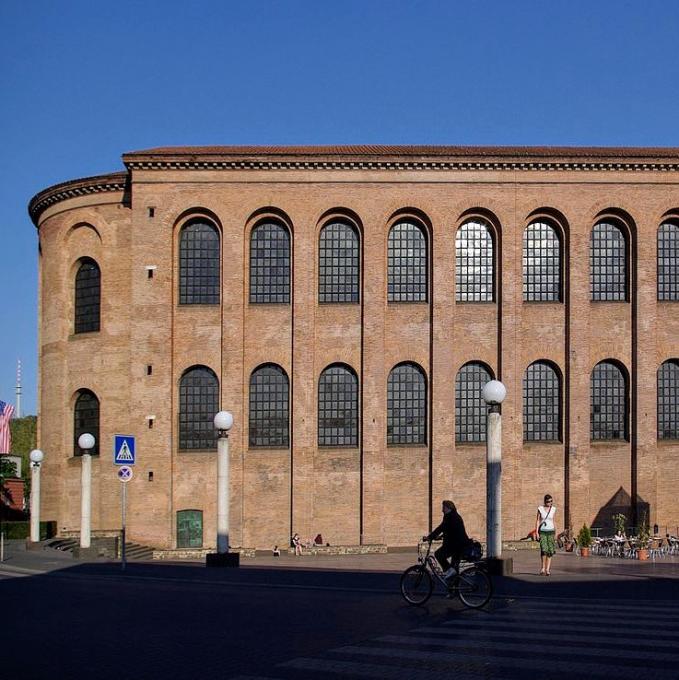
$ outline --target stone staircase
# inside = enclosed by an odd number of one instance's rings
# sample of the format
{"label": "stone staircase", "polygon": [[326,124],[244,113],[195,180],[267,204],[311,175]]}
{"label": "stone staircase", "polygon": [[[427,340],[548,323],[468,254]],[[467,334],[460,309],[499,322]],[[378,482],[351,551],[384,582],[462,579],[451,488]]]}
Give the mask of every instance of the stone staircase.
{"label": "stone staircase", "polygon": [[[132,542],[126,542],[126,559],[132,561],[144,561],[153,559],[154,548],[136,543]],[[79,538],[65,537],[52,540],[46,543],[48,548],[72,553],[79,548]],[[120,547],[118,539],[115,539],[115,548],[107,546],[108,550],[104,556],[115,559],[120,557]],[[97,540],[94,536],[91,544],[96,545]],[[114,550],[118,554],[112,554]]]}

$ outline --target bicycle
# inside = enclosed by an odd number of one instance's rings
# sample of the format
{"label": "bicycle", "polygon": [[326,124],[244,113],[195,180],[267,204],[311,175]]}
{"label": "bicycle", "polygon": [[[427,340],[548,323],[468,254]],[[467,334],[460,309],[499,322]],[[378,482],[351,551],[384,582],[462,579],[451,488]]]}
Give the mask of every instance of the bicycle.
{"label": "bicycle", "polygon": [[408,603],[414,605],[422,605],[431,597],[435,580],[443,586],[449,596],[457,596],[465,606],[475,609],[485,606],[491,598],[493,590],[491,579],[477,561],[462,569],[458,568],[458,572],[446,580],[435,557],[431,553],[432,541],[427,541],[426,553],[422,555],[422,548],[426,542],[418,543],[418,564],[412,566],[405,570],[401,576],[400,585],[401,594]]}

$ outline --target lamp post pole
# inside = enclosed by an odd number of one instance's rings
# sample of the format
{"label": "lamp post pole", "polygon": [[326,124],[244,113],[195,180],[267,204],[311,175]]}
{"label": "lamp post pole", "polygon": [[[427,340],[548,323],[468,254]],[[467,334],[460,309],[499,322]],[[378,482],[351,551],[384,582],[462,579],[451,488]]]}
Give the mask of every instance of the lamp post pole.
{"label": "lamp post pole", "polygon": [[218,489],[217,506],[217,553],[222,554],[229,552],[229,448],[228,429],[220,429],[219,431],[217,462],[217,485]]}
{"label": "lamp post pole", "polygon": [[30,539],[32,543],[38,543],[40,540],[40,477],[41,465],[44,455],[41,450],[35,449],[30,452],[29,456],[31,463],[31,485],[30,508],[31,521],[30,526]]}
{"label": "lamp post pole", "polygon": [[493,573],[504,574],[512,572],[512,561],[502,559],[502,431],[500,406],[506,395],[506,388],[500,381],[494,380],[485,385],[482,392],[483,398],[489,408],[487,422],[486,443],[487,465],[487,553],[489,570]]}
{"label": "lamp post pole", "polygon": [[83,452],[82,457],[81,480],[81,519],[80,542],[80,549],[90,548],[91,542],[91,456],[90,451],[95,447],[95,439],[93,435],[87,433],[80,435],[78,441],[78,445]]}
{"label": "lamp post pole", "polygon": [[239,553],[229,553],[229,442],[228,437],[229,431],[233,425],[233,417],[231,413],[226,411],[221,411],[215,415],[214,424],[218,434],[217,467],[217,553],[206,555],[206,566],[239,567]]}

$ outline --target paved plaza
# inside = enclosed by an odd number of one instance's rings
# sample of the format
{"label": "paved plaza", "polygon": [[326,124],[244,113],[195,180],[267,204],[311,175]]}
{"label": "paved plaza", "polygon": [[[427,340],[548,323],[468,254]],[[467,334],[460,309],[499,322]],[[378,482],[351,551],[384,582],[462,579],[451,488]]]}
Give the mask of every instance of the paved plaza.
{"label": "paved plaza", "polygon": [[513,552],[515,575],[495,580],[496,594],[484,611],[465,610],[458,601],[436,595],[423,607],[408,607],[398,593],[399,572],[413,561],[414,553],[356,556],[260,557],[245,559],[240,570],[207,569],[201,564],[130,563],[124,574],[116,562],[79,563],[69,555],[50,550],[25,551],[21,543],[11,542],[0,570],[0,604],[12,616],[3,616],[3,676],[22,678],[228,678],[249,679],[388,678],[395,680],[453,678],[632,678],[647,673],[656,680],[679,679],[679,559],[671,556],[652,562],[557,555],[551,578],[536,576],[538,556],[532,551]]}

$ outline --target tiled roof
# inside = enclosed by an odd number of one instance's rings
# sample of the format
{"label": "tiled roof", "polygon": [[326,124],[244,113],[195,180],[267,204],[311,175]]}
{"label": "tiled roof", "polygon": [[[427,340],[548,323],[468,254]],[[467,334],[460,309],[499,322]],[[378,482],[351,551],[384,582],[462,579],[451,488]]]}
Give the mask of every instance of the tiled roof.
{"label": "tiled roof", "polygon": [[573,159],[658,159],[679,158],[679,147],[592,147],[464,146],[404,145],[389,146],[385,145],[338,145],[334,146],[215,146],[161,147],[130,152],[123,155],[123,160],[154,157],[161,158],[185,156],[192,157],[218,156],[223,157],[245,156],[294,157],[404,157],[498,158],[533,159],[554,158]]}

